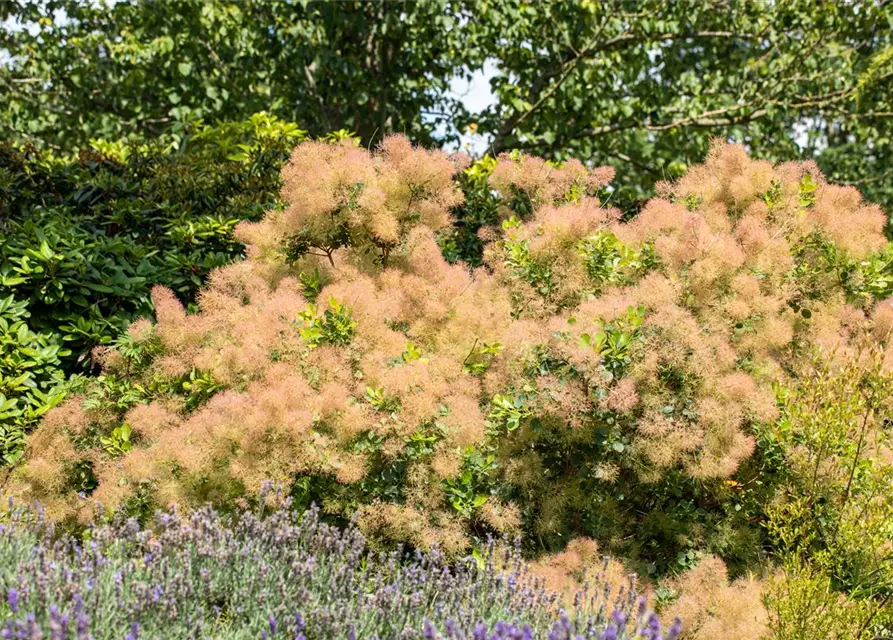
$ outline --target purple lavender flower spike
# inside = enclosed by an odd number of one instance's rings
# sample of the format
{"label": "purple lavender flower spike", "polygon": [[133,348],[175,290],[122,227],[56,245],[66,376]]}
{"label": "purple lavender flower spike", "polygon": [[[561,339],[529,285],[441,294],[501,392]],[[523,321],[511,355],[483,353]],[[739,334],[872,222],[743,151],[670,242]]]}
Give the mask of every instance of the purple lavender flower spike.
{"label": "purple lavender flower spike", "polygon": [[622,610],[616,609],[611,613],[611,619],[616,627],[620,628],[624,627],[627,621],[627,616]]}
{"label": "purple lavender flower spike", "polygon": [[[6,596],[11,608],[47,611],[48,617],[10,620],[0,636],[26,640],[38,633],[45,640],[112,640],[124,637],[134,640],[163,628],[172,637],[200,637],[224,617],[241,637],[259,617],[268,623],[250,632],[271,640],[280,637],[281,611],[305,608],[288,622],[288,638],[305,640],[308,627],[315,637],[356,639],[398,640],[423,637],[429,640],[577,640],[618,640],[628,638],[629,610],[617,610],[609,621],[603,620],[609,602],[601,596],[577,599],[571,614],[557,611],[561,601],[526,569],[519,552],[510,553],[504,563],[488,557],[480,567],[476,562],[453,564],[439,552],[406,554],[370,551],[356,528],[341,531],[320,521],[318,509],[301,516],[285,509],[235,513],[232,523],[208,507],[185,514],[157,514],[152,530],[142,531],[133,519],[96,523],[87,542],[27,530],[28,541],[13,560],[21,569]],[[636,631],[645,625],[649,640],[660,638],[661,628],[644,605]],[[71,601],[70,620],[60,612],[65,601]],[[677,640],[679,634],[671,629],[666,640]],[[6,536],[17,536],[15,520]],[[635,595],[626,601],[635,613]]]}
{"label": "purple lavender flower spike", "polygon": [[674,621],[668,632],[667,640],[676,640],[681,635],[683,628],[681,620],[677,617]]}
{"label": "purple lavender flower spike", "polygon": [[19,609],[19,597],[17,589],[15,587],[11,587],[7,594],[7,600],[11,610],[13,613],[17,613]]}
{"label": "purple lavender flower spike", "polygon": [[82,610],[77,614],[76,623],[76,636],[77,640],[91,640],[91,637],[89,633],[89,618]]}

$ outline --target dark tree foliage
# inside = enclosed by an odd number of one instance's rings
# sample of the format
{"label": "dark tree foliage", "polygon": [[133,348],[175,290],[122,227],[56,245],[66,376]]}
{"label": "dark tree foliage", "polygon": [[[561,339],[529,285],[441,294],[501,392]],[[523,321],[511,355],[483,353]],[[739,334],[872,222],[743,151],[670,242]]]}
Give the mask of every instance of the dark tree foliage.
{"label": "dark tree foliage", "polygon": [[[779,160],[814,157],[831,180],[858,186],[872,200],[893,204],[891,125],[893,121],[893,4],[885,1],[770,0],[621,0],[566,2],[555,0],[421,0],[417,2],[296,2],[292,1],[120,2],[108,7],[76,0],[15,0],[0,9],[0,45],[9,55],[0,69],[0,88],[10,97],[0,107],[0,128],[6,136],[24,137],[65,148],[81,147],[90,137],[153,136],[189,120],[242,119],[262,109],[305,127],[314,135],[342,128],[354,130],[368,143],[390,131],[405,132],[418,143],[435,144],[454,140],[456,130],[470,125],[493,139],[493,151],[517,147],[555,159],[570,157],[618,166],[622,188],[614,202],[633,210],[657,180],[676,177],[705,153],[710,137],[722,136],[748,143],[754,155]],[[498,70],[491,83],[496,102],[480,114],[469,114],[449,89],[451,80],[481,69],[485,63]]]}
{"label": "dark tree foliage", "polygon": [[65,148],[81,146],[92,137],[155,136],[174,124],[199,118],[240,120],[262,110],[307,127],[313,136],[340,128],[352,129],[369,141],[388,131],[404,131],[419,140],[434,143],[430,125],[448,115],[443,99],[461,51],[457,45],[458,16],[441,1],[412,3],[372,2],[213,1],[119,2],[110,6],[77,0],[15,0],[9,5],[0,4],[0,20],[10,20],[0,31],[0,49],[6,48],[13,61],[0,71],[0,90],[16,98],[0,106],[0,129]]}
{"label": "dark tree foliage", "polygon": [[479,127],[494,134],[494,149],[520,148],[557,159],[575,157],[618,167],[618,182],[628,186],[627,200],[641,198],[657,180],[676,177],[703,155],[712,136],[728,137],[747,144],[754,155],[779,160],[814,157],[832,181],[857,185],[871,200],[893,203],[893,183],[889,160],[893,155],[893,4],[886,2],[805,0],[728,2],[724,0],[657,0],[529,3],[522,0],[501,0],[480,5],[471,46],[496,57],[501,72],[492,82],[499,101],[482,116]]}

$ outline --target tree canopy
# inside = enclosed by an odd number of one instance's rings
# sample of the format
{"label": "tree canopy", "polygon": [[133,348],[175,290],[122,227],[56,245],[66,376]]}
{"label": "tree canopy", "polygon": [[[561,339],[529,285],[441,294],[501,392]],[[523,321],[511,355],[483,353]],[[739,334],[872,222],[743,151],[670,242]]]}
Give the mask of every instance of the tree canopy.
{"label": "tree canopy", "polygon": [[833,180],[856,183],[877,198],[893,196],[885,166],[891,147],[893,55],[893,10],[884,2],[749,1],[745,2],[648,0],[643,2],[499,3],[499,10],[482,11],[487,23],[476,28],[481,48],[498,54],[500,72],[493,83],[498,102],[483,115],[481,128],[493,133],[495,150],[517,147],[560,158],[571,156],[633,168],[623,178],[636,181],[643,191],[657,180],[676,176],[703,154],[711,137],[722,136],[746,143],[755,154],[777,160],[814,156]]}
{"label": "tree canopy", "polygon": [[[555,159],[574,157],[595,164],[623,165],[618,203],[636,204],[657,180],[676,177],[705,153],[713,136],[745,142],[756,156],[777,160],[815,158],[830,179],[855,186],[889,208],[893,200],[889,163],[893,117],[893,4],[883,1],[768,0],[724,1],[617,0],[572,2],[515,0],[422,0],[410,3],[368,2],[339,3],[278,1],[146,2],[127,0],[108,6],[71,0],[15,0],[3,12],[2,46],[9,58],[0,70],[0,84],[9,97],[0,108],[0,126],[10,134],[65,148],[78,147],[94,136],[156,135],[189,120],[242,119],[261,109],[298,123],[313,135],[341,128],[355,130],[367,143],[395,131],[428,145],[456,142],[457,132],[470,127],[492,140],[493,152],[513,147]],[[450,87],[452,80],[480,71],[486,65],[497,72],[489,79],[495,100],[482,113],[469,113]]]}
{"label": "tree canopy", "polygon": [[412,3],[363,2],[313,3],[284,1],[170,2],[120,2],[112,5],[76,0],[15,0],[0,19],[14,19],[6,23],[0,44],[12,57],[0,73],[0,85],[13,99],[2,106],[2,127],[12,132],[62,147],[76,146],[98,136],[157,135],[175,124],[197,119],[241,120],[263,110],[305,126],[314,136],[340,128],[352,129],[368,140],[391,130],[405,131],[421,142],[433,143],[429,122],[423,123],[419,114],[439,112],[456,59],[457,15],[441,1]]}

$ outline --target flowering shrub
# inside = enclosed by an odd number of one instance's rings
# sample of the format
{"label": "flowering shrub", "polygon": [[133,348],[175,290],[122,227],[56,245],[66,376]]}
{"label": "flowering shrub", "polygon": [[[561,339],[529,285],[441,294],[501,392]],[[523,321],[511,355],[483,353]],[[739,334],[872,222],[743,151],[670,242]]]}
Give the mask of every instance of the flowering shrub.
{"label": "flowering shrub", "polygon": [[363,247],[367,251],[371,249],[377,262],[387,268],[390,252],[405,242],[408,231],[419,224],[437,232],[450,226],[450,208],[462,203],[462,193],[451,179],[458,165],[443,152],[414,149],[406,138],[393,136],[384,140],[377,158],[357,145],[357,140],[348,138],[332,144],[325,142],[306,142],[283,170],[282,198],[287,203],[282,212],[270,212],[261,223],[240,225],[240,237],[256,249],[273,248],[297,257],[310,253],[325,257],[334,266],[333,253],[343,246]]}
{"label": "flowering shrub", "polygon": [[298,519],[287,502],[264,518],[246,511],[231,520],[206,507],[182,516],[176,512],[158,512],[151,527],[143,530],[134,520],[118,519],[108,524],[92,524],[83,540],[57,535],[42,514],[16,508],[0,531],[0,586],[5,602],[1,605],[3,638],[114,639],[160,638],[297,639],[361,638],[526,639],[574,639],[676,638],[680,629],[678,622],[664,636],[659,622],[635,591],[634,580],[614,592],[604,586],[602,574],[593,575],[590,590],[578,594],[572,615],[559,610],[560,601],[529,573],[516,549],[500,553],[494,550],[449,567],[437,551],[405,558],[397,551],[385,554],[370,553],[356,528],[340,531],[321,522],[314,508]]}
{"label": "flowering shrub", "polygon": [[710,640],[716,638],[727,638],[731,640],[760,640],[766,637],[768,632],[767,613],[762,601],[763,595],[761,582],[751,577],[743,577],[730,582],[726,567],[720,559],[714,556],[709,556],[700,560],[697,566],[673,579],[665,587],[672,594],[673,602],[662,609],[662,614],[685,620],[684,638],[695,640]]}
{"label": "flowering shrub", "polygon": [[[167,288],[153,290],[157,321],[138,320],[114,347],[99,354],[106,376],[48,414],[31,439],[29,459],[12,477],[14,493],[43,501],[54,514],[87,517],[91,500],[146,515],[154,504],[212,502],[228,507],[258,498],[252,489],[267,479],[288,484],[299,503],[319,502],[325,514],[355,521],[376,542],[403,542],[456,556],[486,532],[525,532],[548,548],[578,532],[624,538],[631,529],[668,537],[669,556],[684,561],[705,538],[696,528],[670,535],[655,503],[665,496],[678,507],[684,494],[710,508],[754,449],[753,425],[774,421],[779,415],[773,388],[814,345],[844,357],[864,330],[875,331],[890,367],[893,349],[882,327],[889,325],[887,307],[874,301],[887,290],[872,261],[886,246],[881,209],[864,203],[855,189],[829,185],[811,163],[779,165],[750,160],[739,146],[717,145],[706,159],[628,222],[598,200],[613,172],[570,162],[560,166],[518,154],[501,155],[487,176],[502,224],[481,226],[484,267],[448,263],[441,251],[451,208],[462,202],[451,176],[464,164],[390,137],[375,154],[348,144],[299,144],[283,174],[286,208],[236,230],[249,245],[249,260],[213,271],[193,313],[188,313]],[[664,521],[690,523],[701,514],[672,514]]]}

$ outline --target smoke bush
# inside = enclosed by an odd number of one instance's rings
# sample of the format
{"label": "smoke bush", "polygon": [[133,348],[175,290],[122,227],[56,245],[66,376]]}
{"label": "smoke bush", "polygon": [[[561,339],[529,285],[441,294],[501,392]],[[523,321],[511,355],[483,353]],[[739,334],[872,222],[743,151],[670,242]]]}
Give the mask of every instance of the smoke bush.
{"label": "smoke bush", "polygon": [[287,484],[298,501],[317,500],[326,513],[352,519],[376,542],[402,542],[456,556],[469,547],[469,533],[526,531],[540,536],[590,528],[605,513],[593,495],[615,484],[634,494],[670,477],[707,484],[730,477],[754,450],[753,425],[778,417],[772,385],[786,380],[790,367],[815,347],[844,358],[871,331],[893,365],[889,304],[874,301],[884,286],[853,266],[885,248],[883,213],[851,188],[829,185],[812,163],[778,165],[752,160],[737,146],[717,144],[706,159],[628,222],[598,199],[613,172],[572,163],[558,166],[518,154],[500,156],[489,181],[500,203],[501,227],[483,229],[484,265],[476,269],[446,262],[435,239],[462,196],[451,180],[463,164],[390,137],[376,154],[344,144],[303,143],[284,172],[286,208],[238,231],[250,247],[248,260],[214,271],[199,298],[199,312],[189,315],[169,290],[155,289],[156,322],[136,322],[115,347],[100,354],[106,376],[48,415],[32,437],[28,460],[11,479],[14,494],[41,500],[54,515],[88,518],[94,501],[145,515],[153,504],[213,502],[226,508],[256,499],[253,489],[266,479]]}

